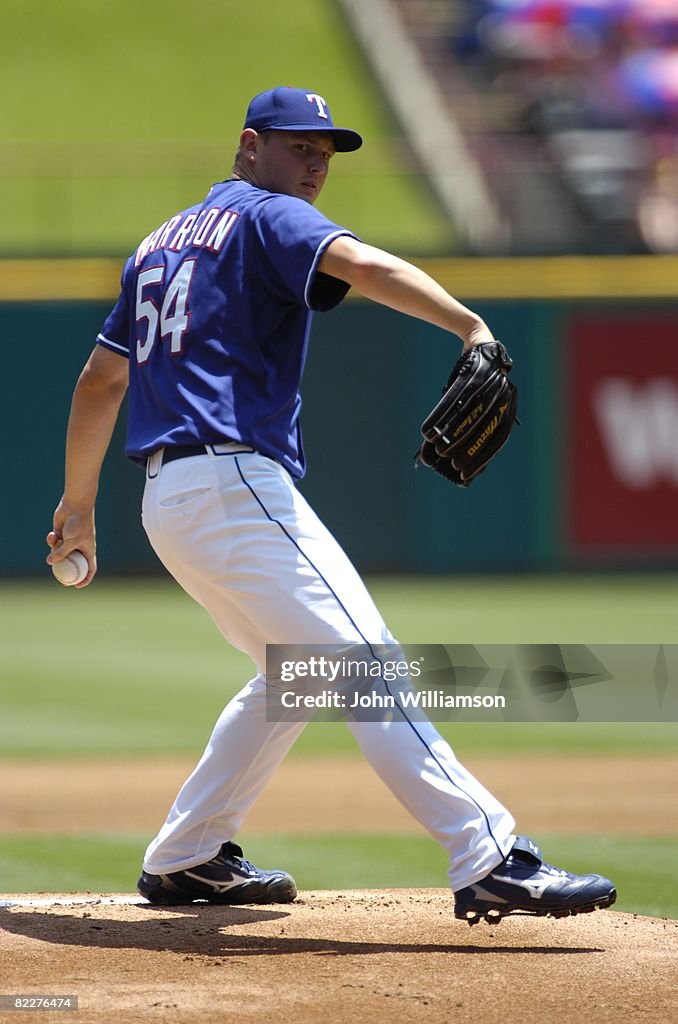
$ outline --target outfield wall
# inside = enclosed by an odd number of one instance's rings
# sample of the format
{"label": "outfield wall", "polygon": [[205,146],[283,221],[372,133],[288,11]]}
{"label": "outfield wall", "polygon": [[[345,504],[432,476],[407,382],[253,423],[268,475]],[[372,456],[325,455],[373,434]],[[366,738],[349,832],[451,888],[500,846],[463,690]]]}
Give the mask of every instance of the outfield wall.
{"label": "outfield wall", "polygon": [[[303,420],[309,472],[302,489],[363,571],[524,571],[583,568],[678,566],[678,259],[643,257],[600,260],[453,261],[425,264],[445,286],[480,312],[513,353],[522,421],[497,463],[468,490],[455,489],[429,471],[412,467],[419,425],[444,381],[459,348],[436,329],[357,299],[315,319],[304,390]],[[44,573],[44,539],[62,484],[63,445],[70,392],[117,290],[119,261],[0,261],[0,329],[5,365],[3,473],[6,488],[4,542],[0,548],[0,574],[12,576]],[[123,430],[119,427],[104,469],[98,512],[100,565],[107,574],[158,571],[138,520],[143,473],[122,456]]]}

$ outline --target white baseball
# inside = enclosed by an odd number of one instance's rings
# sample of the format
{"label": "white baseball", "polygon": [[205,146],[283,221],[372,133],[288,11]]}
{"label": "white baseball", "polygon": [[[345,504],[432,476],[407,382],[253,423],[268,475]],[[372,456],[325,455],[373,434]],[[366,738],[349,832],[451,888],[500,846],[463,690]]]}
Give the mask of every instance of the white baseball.
{"label": "white baseball", "polygon": [[64,586],[72,586],[82,581],[87,576],[89,569],[88,561],[84,554],[78,550],[74,550],[61,561],[52,566],[52,571],[56,579]]}

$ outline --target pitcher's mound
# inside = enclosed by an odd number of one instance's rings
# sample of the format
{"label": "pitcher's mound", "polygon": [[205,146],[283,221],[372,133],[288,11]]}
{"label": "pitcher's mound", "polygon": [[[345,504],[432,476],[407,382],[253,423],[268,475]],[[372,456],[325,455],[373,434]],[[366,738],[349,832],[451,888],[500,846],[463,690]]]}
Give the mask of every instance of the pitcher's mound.
{"label": "pitcher's mound", "polygon": [[[451,893],[438,889],[302,892],[295,904],[233,908],[204,905],[155,909],[134,896],[39,894],[3,897],[0,909],[0,956],[4,1005],[8,995],[78,996],[79,1008],[39,1019],[76,1022],[141,1021],[314,1024],[402,1022],[504,1024],[508,1021],[580,1024],[678,1020],[678,923],[607,911],[559,920],[513,916],[492,927],[482,922],[472,928],[453,918]],[[18,1017],[2,1008],[0,1020],[15,1024]]]}

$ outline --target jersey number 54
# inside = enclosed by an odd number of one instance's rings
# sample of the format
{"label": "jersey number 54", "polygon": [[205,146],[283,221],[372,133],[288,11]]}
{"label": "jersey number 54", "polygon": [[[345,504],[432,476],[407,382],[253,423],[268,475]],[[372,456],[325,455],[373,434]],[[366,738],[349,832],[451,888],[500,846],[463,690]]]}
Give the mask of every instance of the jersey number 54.
{"label": "jersey number 54", "polygon": [[169,338],[171,355],[180,355],[183,350],[183,338],[188,329],[191,315],[187,307],[191,280],[197,260],[183,260],[167,287],[163,289],[166,266],[150,267],[141,271],[137,277],[136,298],[136,314],[137,332],[136,355],[138,364],[143,366],[148,360],[159,336],[162,341]]}

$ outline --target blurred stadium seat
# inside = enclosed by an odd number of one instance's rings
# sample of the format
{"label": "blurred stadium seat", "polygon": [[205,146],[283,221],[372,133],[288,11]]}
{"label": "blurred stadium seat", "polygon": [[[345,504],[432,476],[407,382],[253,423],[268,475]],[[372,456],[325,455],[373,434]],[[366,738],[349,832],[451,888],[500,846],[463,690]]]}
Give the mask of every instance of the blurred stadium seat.
{"label": "blurred stadium seat", "polygon": [[[337,114],[363,128],[368,144],[349,161],[338,162],[322,201],[325,213],[374,243],[411,255],[678,252],[678,0],[294,0],[267,13],[267,32],[262,33],[255,8],[215,6],[209,35],[181,0],[165,0],[161,26],[150,7],[122,0],[114,7],[67,0],[55,9],[36,0],[12,0],[4,18],[0,80],[13,101],[5,107],[0,134],[0,180],[6,200],[0,254],[9,256],[126,254],[145,231],[204,192],[229,166],[245,97],[278,81],[321,80]],[[357,31],[358,11],[398,14],[408,51],[420,54],[415,66],[385,40],[385,19],[374,18],[366,35]],[[140,85],[164,81],[167,66],[181,68],[170,102],[154,103],[151,116]],[[256,34],[259,46],[255,63],[245,47],[228,46],[228,67],[222,59],[227,42]]]}
{"label": "blurred stadium seat", "polygon": [[[425,50],[455,116],[475,140],[475,151],[488,179],[497,181],[497,192],[512,223],[512,251],[645,252],[678,252],[678,140],[678,0],[395,0],[412,35]],[[535,230],[533,221],[542,212],[544,194],[552,214]],[[483,137],[492,138],[491,148],[483,143]]]}

